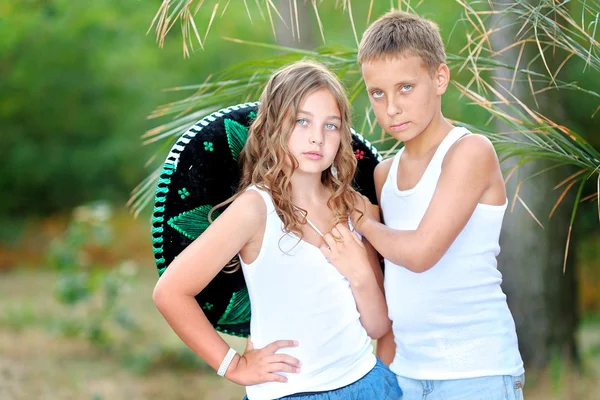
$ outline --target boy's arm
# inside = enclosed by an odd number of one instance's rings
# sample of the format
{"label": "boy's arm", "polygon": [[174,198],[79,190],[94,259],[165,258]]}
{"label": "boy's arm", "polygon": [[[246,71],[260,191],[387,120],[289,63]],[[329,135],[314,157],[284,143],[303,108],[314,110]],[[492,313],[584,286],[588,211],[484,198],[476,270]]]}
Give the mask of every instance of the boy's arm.
{"label": "boy's arm", "polygon": [[458,142],[449,150],[444,160],[440,177],[431,202],[418,228],[414,231],[404,231],[391,229],[371,219],[365,219],[357,228],[370,242],[381,255],[395,264],[400,265],[414,272],[423,272],[434,266],[446,252],[468,221],[477,205],[488,191],[493,194],[485,199],[486,203],[503,203],[506,199],[498,158],[490,141],[482,135],[469,135]]}

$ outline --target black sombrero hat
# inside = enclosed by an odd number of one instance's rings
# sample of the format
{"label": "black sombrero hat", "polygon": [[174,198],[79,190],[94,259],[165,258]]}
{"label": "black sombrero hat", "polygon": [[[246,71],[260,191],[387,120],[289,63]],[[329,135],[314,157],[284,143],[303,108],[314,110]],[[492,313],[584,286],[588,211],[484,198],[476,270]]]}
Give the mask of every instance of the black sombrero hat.
{"label": "black sombrero hat", "polygon": [[[202,119],[183,134],[172,148],[161,171],[155,196],[152,223],[152,244],[158,272],[160,276],[174,258],[208,227],[208,214],[213,206],[226,200],[236,192],[240,176],[238,157],[245,143],[250,124],[256,116],[258,102],[241,104],[223,109]],[[232,273],[220,272],[196,298],[212,325],[220,332],[245,337],[249,335],[250,305],[248,294],[242,271],[238,270]],[[357,172],[354,181],[354,187],[376,204],[376,198],[373,180],[374,167],[381,161],[381,157],[373,146],[359,134],[352,130],[354,152],[358,162]]]}

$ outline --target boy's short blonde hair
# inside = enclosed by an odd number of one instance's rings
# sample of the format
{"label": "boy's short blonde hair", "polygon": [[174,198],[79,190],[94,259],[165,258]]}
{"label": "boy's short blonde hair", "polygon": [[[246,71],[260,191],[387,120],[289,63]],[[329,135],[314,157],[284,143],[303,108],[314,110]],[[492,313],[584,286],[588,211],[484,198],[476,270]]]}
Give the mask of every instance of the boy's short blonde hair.
{"label": "boy's short blonde hair", "polygon": [[444,47],[437,24],[419,16],[401,11],[390,11],[372,23],[364,33],[358,49],[358,61],[361,65],[366,62],[406,55],[408,52],[420,57],[432,73],[442,64],[446,62],[446,56]]}

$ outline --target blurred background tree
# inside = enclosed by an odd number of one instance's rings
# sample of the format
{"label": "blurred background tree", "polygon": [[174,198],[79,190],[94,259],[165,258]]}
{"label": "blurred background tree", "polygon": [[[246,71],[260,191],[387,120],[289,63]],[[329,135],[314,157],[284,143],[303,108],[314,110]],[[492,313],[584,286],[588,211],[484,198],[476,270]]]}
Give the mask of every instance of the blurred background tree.
{"label": "blurred background tree", "polygon": [[[176,34],[168,38],[163,49],[156,48],[153,37],[145,34],[157,6],[147,2],[110,0],[73,3],[65,0],[27,0],[18,2],[3,2],[0,6],[0,121],[3,144],[0,180],[4,195],[0,199],[0,217],[19,218],[67,210],[82,203],[102,198],[125,203],[128,193],[145,174],[144,165],[154,149],[140,146],[139,134],[154,125],[144,118],[159,104],[175,98],[164,89],[205,79],[208,73],[240,59],[235,54],[208,38],[209,48],[190,61],[181,57],[181,36]],[[254,36],[266,39],[269,27],[261,37],[259,29],[231,22],[221,26],[232,36]],[[257,48],[252,55],[259,56],[267,52]]]}

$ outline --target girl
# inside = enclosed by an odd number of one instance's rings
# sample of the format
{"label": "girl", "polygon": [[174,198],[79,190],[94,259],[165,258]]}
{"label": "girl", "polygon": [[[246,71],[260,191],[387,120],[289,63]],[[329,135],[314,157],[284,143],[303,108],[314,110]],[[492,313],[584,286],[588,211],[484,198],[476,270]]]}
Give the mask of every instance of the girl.
{"label": "girl", "polygon": [[[203,234],[175,259],[156,285],[153,298],[160,312],[183,341],[221,375],[233,382],[246,386],[248,400],[267,400],[292,397],[296,399],[398,399],[401,394],[394,375],[374,357],[371,342],[391,329],[382,289],[382,276],[374,249],[350,230],[350,215],[361,216],[365,207],[362,199],[350,186],[357,166],[351,144],[349,106],[341,84],[331,72],[316,63],[300,62],[280,69],[272,76],[260,98],[260,105],[241,156],[242,176],[238,193],[226,203],[231,203]],[[244,354],[240,355],[230,348],[209,323],[194,298],[237,253],[239,257],[251,301],[251,336]]]}

